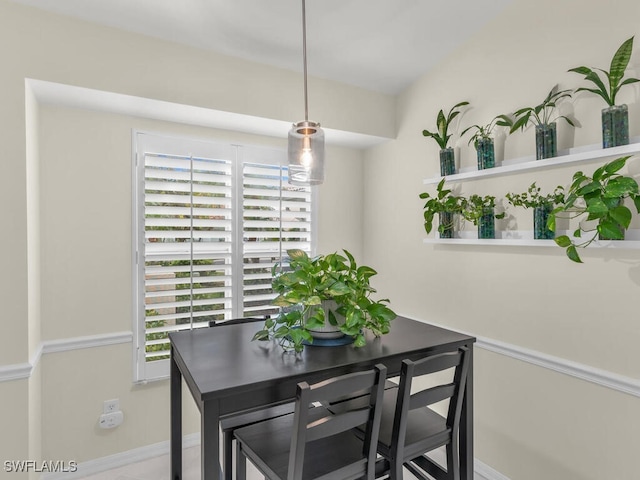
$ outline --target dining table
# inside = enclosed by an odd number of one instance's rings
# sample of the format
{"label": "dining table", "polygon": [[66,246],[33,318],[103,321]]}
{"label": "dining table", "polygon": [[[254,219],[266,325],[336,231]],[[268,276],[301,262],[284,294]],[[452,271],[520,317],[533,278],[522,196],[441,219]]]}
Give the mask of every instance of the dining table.
{"label": "dining table", "polygon": [[313,383],[344,374],[369,369],[380,362],[386,366],[389,376],[399,375],[403,359],[415,360],[466,346],[469,350],[469,366],[465,385],[459,434],[460,480],[473,480],[473,349],[474,337],[420,321],[398,316],[391,323],[390,332],[377,338],[367,332],[367,344],[359,348],[353,345],[321,346],[307,345],[301,353],[285,351],[277,341],[252,341],[254,334],[263,327],[261,323],[248,323],[225,325],[213,328],[196,328],[169,333],[171,352],[170,365],[170,467],[172,480],[182,480],[182,380],[186,383],[200,414],[201,479],[206,480],[218,480],[231,478],[231,472],[223,472],[220,463],[220,443],[219,422],[224,416],[280,404],[295,399],[297,383],[304,381]]}

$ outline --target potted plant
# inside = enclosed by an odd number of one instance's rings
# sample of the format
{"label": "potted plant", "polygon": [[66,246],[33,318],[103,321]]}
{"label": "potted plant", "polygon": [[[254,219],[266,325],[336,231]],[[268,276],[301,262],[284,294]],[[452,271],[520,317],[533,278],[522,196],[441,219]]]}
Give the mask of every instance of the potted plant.
{"label": "potted plant", "polygon": [[344,250],[346,257],[336,253],[309,257],[306,252],[298,249],[287,250],[290,268],[282,272],[276,264],[272,271],[273,278],[272,282],[273,290],[279,295],[274,299],[273,304],[283,308],[277,316],[266,321],[263,329],[255,334],[254,340],[276,339],[287,350],[302,351],[305,343],[312,344],[314,340],[314,331],[324,332],[325,326],[332,326],[339,334],[353,336],[355,346],[360,347],[366,343],[364,330],[369,330],[377,337],[389,332],[390,323],[397,315],[386,305],[390,302],[386,299],[374,301],[370,296],[377,291],[370,285],[370,278],[378,273],[370,266],[358,266],[353,256],[348,251]]}
{"label": "potted plant", "polygon": [[[592,82],[595,88],[580,87],[575,92],[586,91],[598,95],[605,101],[608,107],[602,110],[601,114],[602,124],[602,136],[603,148],[629,144],[628,105],[616,105],[616,97],[622,86],[640,81],[640,79],[632,78],[623,79],[632,53],[634,37],[631,37],[620,46],[612,58],[609,71],[583,66],[573,68],[568,71],[584,75],[585,80]],[[604,77],[606,84],[601,77],[600,72]]]}
{"label": "potted plant", "polygon": [[543,101],[539,104],[533,107],[525,107],[518,110],[514,113],[515,119],[510,131],[512,133],[519,129],[523,130],[530,123],[535,124],[536,144],[536,159],[540,159],[549,158],[557,156],[557,138],[556,123],[558,119],[563,119],[570,125],[575,127],[574,123],[569,117],[562,115],[554,115],[558,104],[562,99],[571,98],[571,90],[558,90],[558,85],[555,85],[549,92]]}
{"label": "potted plant", "polygon": [[467,198],[462,198],[461,203],[461,213],[464,218],[478,227],[478,239],[491,239],[495,238],[495,218],[499,219],[504,218],[505,213],[495,214],[495,197],[490,195],[482,196],[474,194]]}
{"label": "potted plant", "polygon": [[455,158],[453,148],[448,147],[449,138],[453,135],[449,133],[449,128],[452,122],[460,113],[460,108],[470,104],[465,100],[453,106],[446,116],[441,108],[437,116],[437,132],[431,132],[426,129],[422,132],[424,136],[433,138],[441,148],[440,153],[440,170],[442,176],[450,175],[455,173]]}
{"label": "potted plant", "polygon": [[437,186],[437,192],[436,196],[432,197],[426,192],[420,194],[420,198],[427,200],[424,206],[424,227],[427,233],[431,233],[433,226],[433,220],[438,214],[439,222],[438,230],[440,238],[453,238],[454,230],[454,214],[461,213],[461,197],[452,195],[452,190],[444,188],[445,179],[443,178]]}
{"label": "potted plant", "polygon": [[[636,211],[640,214],[640,193],[638,184],[633,178],[617,173],[624,167],[629,156],[625,156],[612,161],[595,170],[591,177],[578,170],[573,176],[573,181],[566,195],[564,202],[553,210],[549,218],[548,225],[553,232],[556,228],[556,219],[566,212],[571,219],[579,218],[587,222],[595,222],[595,226],[586,225],[581,221],[578,227],[573,233],[573,239],[566,235],[557,236],[555,240],[556,244],[565,249],[568,257],[574,262],[582,263],[577,248],[585,248],[589,245],[598,237],[602,239],[623,240],[625,230],[629,227],[632,217],[632,212],[624,203],[625,199],[630,198],[634,203]],[[581,242],[583,233],[589,233],[590,237]]]}
{"label": "potted plant", "polygon": [[505,196],[511,205],[518,207],[530,208],[533,209],[534,221],[534,239],[553,239],[555,234],[548,227],[548,218],[555,206],[564,203],[564,188],[558,185],[553,192],[546,195],[541,195],[541,188],[537,186],[535,181],[529,187],[526,192],[518,193],[507,193]]}
{"label": "potted plant", "polygon": [[497,126],[513,127],[513,121],[508,115],[498,115],[486,125],[473,125],[465,129],[461,134],[462,137],[470,130],[475,129],[475,133],[469,138],[468,145],[473,143],[477,153],[477,160],[478,170],[495,167],[495,155],[493,133],[494,128]]}

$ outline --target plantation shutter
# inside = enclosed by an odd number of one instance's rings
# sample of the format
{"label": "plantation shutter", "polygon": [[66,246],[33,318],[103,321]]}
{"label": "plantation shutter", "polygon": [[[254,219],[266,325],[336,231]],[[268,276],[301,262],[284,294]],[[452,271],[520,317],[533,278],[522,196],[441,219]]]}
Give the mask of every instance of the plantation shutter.
{"label": "plantation shutter", "polygon": [[311,188],[288,185],[288,168],[280,165],[286,164],[286,152],[279,150],[268,150],[245,147],[242,153],[242,186],[243,296],[242,310],[244,316],[272,314],[277,312],[277,308],[269,304],[275,297],[271,288],[272,267],[285,256],[288,249],[296,247],[311,252]]}
{"label": "plantation shutter", "polygon": [[294,187],[287,184],[286,154],[285,150],[209,143],[139,133],[136,137],[136,249],[137,253],[136,274],[137,297],[136,310],[136,379],[140,381],[168,376],[169,332],[183,329],[207,327],[209,322],[244,316],[272,314],[278,311],[270,304],[274,296],[271,287],[272,267],[281,261],[288,248],[299,248],[312,252],[312,196],[310,187]]}

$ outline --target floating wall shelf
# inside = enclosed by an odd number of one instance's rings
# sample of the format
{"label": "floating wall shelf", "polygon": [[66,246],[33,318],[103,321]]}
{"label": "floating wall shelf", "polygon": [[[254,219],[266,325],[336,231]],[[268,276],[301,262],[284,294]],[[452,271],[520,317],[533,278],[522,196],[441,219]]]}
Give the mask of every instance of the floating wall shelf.
{"label": "floating wall shelf", "polygon": [[[636,154],[640,153],[640,143],[632,143],[632,144],[604,149],[592,146],[570,149],[569,154],[541,160],[529,160],[534,157],[528,157],[524,159],[507,160],[500,166],[483,170],[474,170],[446,176],[446,181],[451,183],[456,182],[470,181],[485,178],[517,174],[532,170],[545,170],[562,167],[567,165],[593,162],[610,158]],[[424,179],[423,183],[426,185],[439,183],[443,176]]]}
{"label": "floating wall shelf", "polygon": [[[451,239],[445,238],[426,238],[422,241],[426,244],[457,245],[503,246],[550,247],[559,248],[553,240],[542,240],[534,239],[531,231],[526,232],[518,231],[502,231],[495,234],[502,234],[502,238],[492,239],[479,239],[471,236]],[[595,241],[587,248],[640,249],[640,230],[628,230],[625,235],[626,239],[621,241],[610,240],[604,241]],[[567,232],[558,232],[558,235],[567,234]],[[470,232],[461,232],[465,234]],[[581,239],[575,239],[579,242]]]}

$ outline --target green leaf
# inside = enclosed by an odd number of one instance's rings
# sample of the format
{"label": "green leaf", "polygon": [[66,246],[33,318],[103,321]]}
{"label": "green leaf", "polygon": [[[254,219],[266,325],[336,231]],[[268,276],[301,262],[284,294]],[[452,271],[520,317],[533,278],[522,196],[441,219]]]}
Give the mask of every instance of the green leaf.
{"label": "green leaf", "polygon": [[568,247],[566,251],[568,258],[577,263],[583,263],[577,251],[576,247],[572,245],[572,246]]}
{"label": "green leaf", "polygon": [[626,162],[630,157],[631,156],[625,156],[608,163],[603,166],[606,171],[611,174],[616,172],[623,168],[625,166]]}
{"label": "green leaf", "polygon": [[596,214],[607,213],[609,209],[602,200],[598,197],[593,197],[595,198],[587,199],[587,206],[586,211],[590,213]]}
{"label": "green leaf", "polygon": [[309,258],[307,254],[307,253],[300,249],[289,249],[291,250],[287,250],[287,255],[293,260],[308,260]]}
{"label": "green leaf", "polygon": [[572,243],[570,239],[567,235],[563,235],[555,238],[554,240],[557,245],[563,248],[569,247]]}
{"label": "green leaf", "polygon": [[547,227],[550,231],[555,232],[556,228],[556,217],[554,213],[553,213],[551,214],[550,214],[547,220]]}
{"label": "green leaf", "polygon": [[632,214],[630,210],[625,206],[621,205],[610,210],[609,215],[614,221],[621,225],[625,228],[629,228],[630,223],[632,218]]}
{"label": "green leaf", "polygon": [[585,75],[589,75],[588,74],[593,71],[589,68],[585,66],[579,66],[581,67],[576,67],[569,70],[567,71],[569,72],[573,72]]}
{"label": "green leaf", "polygon": [[366,345],[366,340],[365,336],[361,333],[357,334],[359,335],[356,335],[353,345],[357,348],[360,348]]}
{"label": "green leaf", "polygon": [[598,233],[602,236],[609,239],[624,240],[624,232],[618,223],[609,219],[604,219],[598,224],[597,229]]}
{"label": "green leaf", "polygon": [[260,330],[253,336],[252,341],[257,341],[255,340],[261,341],[265,341],[269,340],[269,331],[267,330]]}
{"label": "green leaf", "polygon": [[616,86],[623,77],[631,57],[634,37],[632,36],[621,45],[613,56],[610,67],[609,72],[611,84],[612,87]]}
{"label": "green leaf", "polygon": [[638,193],[638,184],[633,178],[629,177],[619,177],[612,180],[607,184],[606,189],[604,193],[604,197],[611,198],[620,198],[630,194]]}
{"label": "green leaf", "polygon": [[637,213],[639,213],[640,215],[640,196],[634,196],[633,199],[634,204],[636,208]]}
{"label": "green leaf", "polygon": [[593,181],[588,184],[583,186],[577,191],[577,195],[582,196],[583,196],[589,193],[599,190],[601,186],[600,182],[596,181]]}

